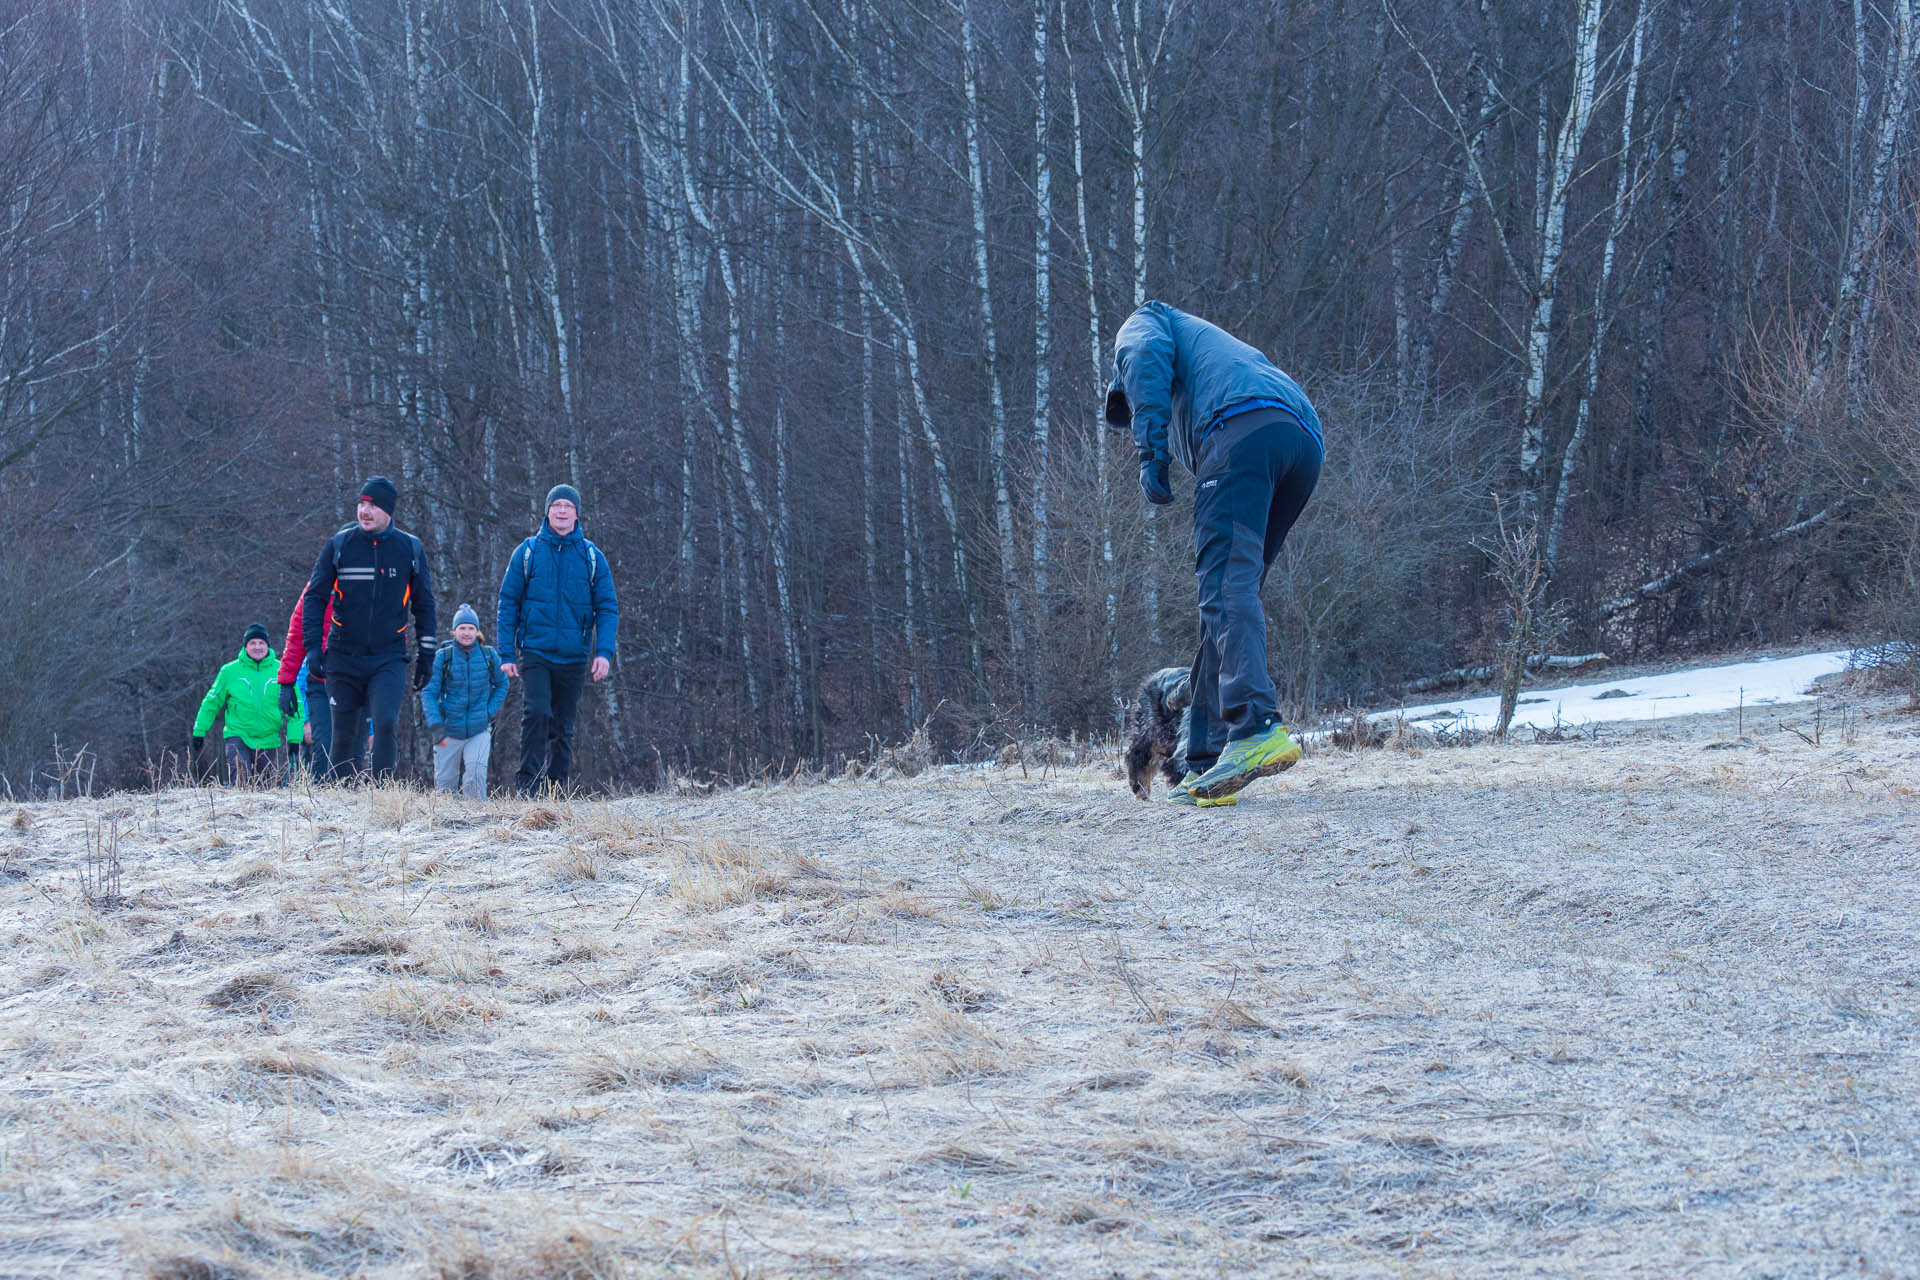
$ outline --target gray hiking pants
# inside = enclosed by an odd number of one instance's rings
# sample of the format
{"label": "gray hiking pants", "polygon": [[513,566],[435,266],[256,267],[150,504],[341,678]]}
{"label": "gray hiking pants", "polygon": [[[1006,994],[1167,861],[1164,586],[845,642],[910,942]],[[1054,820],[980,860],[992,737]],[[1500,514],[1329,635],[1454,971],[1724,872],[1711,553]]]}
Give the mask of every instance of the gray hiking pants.
{"label": "gray hiking pants", "polygon": [[473,737],[464,739],[449,738],[434,747],[435,779],[436,789],[445,792],[460,791],[470,798],[484,798],[486,794],[488,761],[490,753],[491,735],[490,728]]}

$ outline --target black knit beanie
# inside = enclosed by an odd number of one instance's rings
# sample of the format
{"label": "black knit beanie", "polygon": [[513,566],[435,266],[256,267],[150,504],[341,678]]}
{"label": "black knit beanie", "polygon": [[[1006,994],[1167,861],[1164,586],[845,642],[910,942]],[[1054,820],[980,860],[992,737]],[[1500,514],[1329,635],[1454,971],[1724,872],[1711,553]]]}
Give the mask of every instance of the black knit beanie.
{"label": "black knit beanie", "polygon": [[270,635],[265,625],[255,621],[247,627],[243,636],[243,645],[256,639],[271,643]]}
{"label": "black knit beanie", "polygon": [[580,496],[576,488],[568,484],[563,483],[555,486],[548,493],[543,510],[551,507],[553,503],[559,500],[565,500],[571,502],[578,513],[582,506]]}
{"label": "black knit beanie", "polygon": [[394,514],[397,503],[397,489],[393,482],[385,476],[376,475],[367,479],[360,488],[360,498],[371,502],[390,516]]}

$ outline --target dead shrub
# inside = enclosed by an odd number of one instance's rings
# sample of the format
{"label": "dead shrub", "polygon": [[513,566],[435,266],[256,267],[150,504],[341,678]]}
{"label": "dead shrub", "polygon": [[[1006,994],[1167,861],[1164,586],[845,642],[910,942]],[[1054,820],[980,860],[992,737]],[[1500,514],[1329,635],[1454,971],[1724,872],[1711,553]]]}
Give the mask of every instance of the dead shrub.
{"label": "dead shrub", "polygon": [[1376,724],[1364,711],[1354,710],[1348,717],[1337,722],[1328,735],[1329,742],[1335,747],[1348,750],[1378,749],[1386,745],[1390,734],[1389,728]]}

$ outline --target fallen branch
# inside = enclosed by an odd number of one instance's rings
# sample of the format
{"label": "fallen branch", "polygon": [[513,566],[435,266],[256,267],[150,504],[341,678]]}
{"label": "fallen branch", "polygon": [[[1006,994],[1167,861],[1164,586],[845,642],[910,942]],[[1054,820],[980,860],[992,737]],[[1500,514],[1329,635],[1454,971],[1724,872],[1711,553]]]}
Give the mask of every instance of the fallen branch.
{"label": "fallen branch", "polygon": [[1767,534],[1741,543],[1725,545],[1686,561],[1669,572],[1602,606],[1601,617],[1609,618],[1662,594],[1685,579],[1711,568],[1736,553],[1783,541],[1825,523],[1846,508],[1847,500],[1842,498],[1813,515]]}
{"label": "fallen branch", "polygon": [[[1498,668],[1491,665],[1474,667],[1462,667],[1411,682],[1404,686],[1406,692],[1420,692],[1491,679],[1497,674]],[[1567,670],[1609,660],[1608,655],[1602,651],[1576,655],[1559,655],[1535,654],[1527,659],[1527,670]]]}

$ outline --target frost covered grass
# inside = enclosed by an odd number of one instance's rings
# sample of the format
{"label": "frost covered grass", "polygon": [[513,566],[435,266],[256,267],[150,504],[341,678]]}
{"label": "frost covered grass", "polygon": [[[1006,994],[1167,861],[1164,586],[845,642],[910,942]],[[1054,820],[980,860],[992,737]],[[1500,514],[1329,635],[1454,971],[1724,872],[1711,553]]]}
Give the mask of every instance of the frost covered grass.
{"label": "frost covered grass", "polygon": [[[1520,746],[1328,748],[1222,811],[1139,804],[1106,768],[994,769],[601,803],[471,803],[409,792],[167,793],[0,808],[0,896],[11,962],[0,979],[0,1273],[81,1275],[554,1277],[855,1275],[1911,1274],[1920,1268],[1919,821],[1920,723],[1863,694],[1852,699]],[[87,869],[105,831],[117,838],[118,893]]]}

